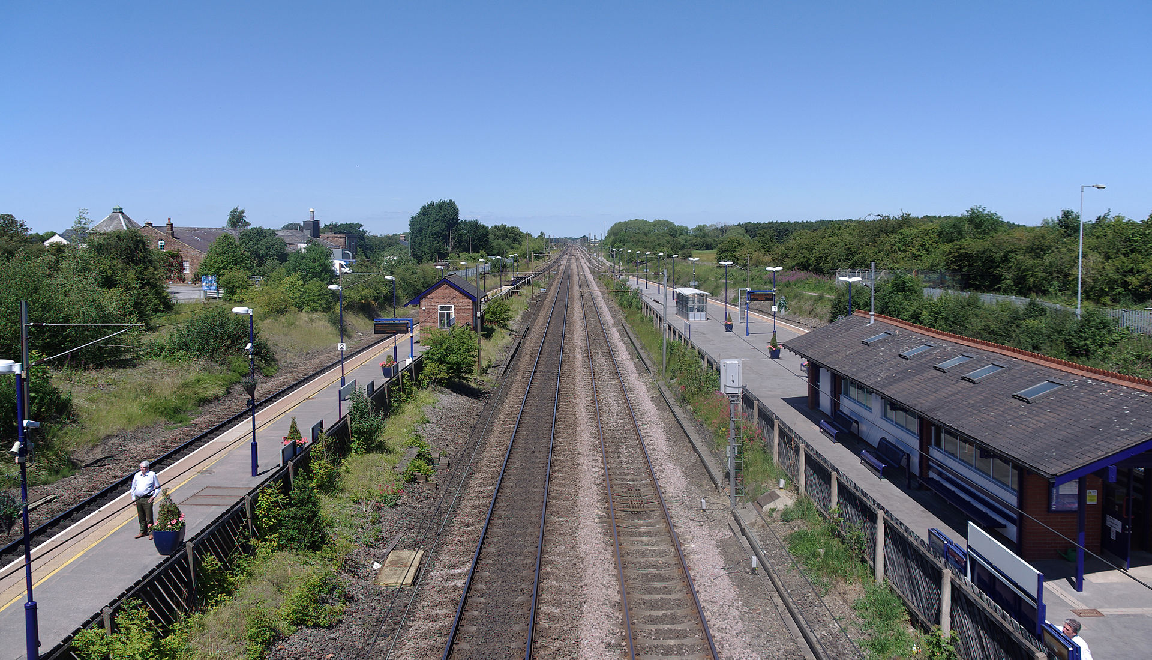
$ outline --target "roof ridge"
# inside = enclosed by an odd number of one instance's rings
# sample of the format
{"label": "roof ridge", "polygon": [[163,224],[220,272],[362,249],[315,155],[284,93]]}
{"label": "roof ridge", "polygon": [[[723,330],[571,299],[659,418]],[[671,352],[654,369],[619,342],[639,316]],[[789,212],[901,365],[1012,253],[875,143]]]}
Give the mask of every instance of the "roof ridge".
{"label": "roof ridge", "polygon": [[[946,332],[876,313],[875,318],[896,326],[959,344],[982,349],[1008,356],[1015,357],[1033,363],[1051,367],[1068,373],[1095,378],[1116,384],[1131,387],[1152,393],[1152,380],[1109,371],[1072,362],[1017,348]],[[856,309],[853,315],[868,319],[870,313]]]}

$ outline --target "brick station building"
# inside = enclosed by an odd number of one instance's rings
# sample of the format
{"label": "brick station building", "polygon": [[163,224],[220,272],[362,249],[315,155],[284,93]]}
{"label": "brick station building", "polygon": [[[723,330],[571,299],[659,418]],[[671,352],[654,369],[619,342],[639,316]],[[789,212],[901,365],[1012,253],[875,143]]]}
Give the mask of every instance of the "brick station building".
{"label": "brick station building", "polygon": [[954,506],[1026,560],[1074,559],[1073,544],[1050,531],[1046,526],[1075,541],[1081,534],[1086,548],[1126,567],[1132,550],[1152,550],[1152,400],[1152,381],[1094,369],[1005,346],[959,336],[878,315],[871,324],[867,313],[860,312],[785,343],[786,347],[808,360],[808,406],[831,416],[839,410],[854,420],[852,430],[865,442],[875,447],[883,436],[908,453],[915,488],[930,488],[940,496],[940,506]]}
{"label": "brick station building", "polygon": [[463,278],[453,274],[443,278],[408,302],[405,306],[418,305],[420,310],[416,321],[424,328],[450,328],[458,322],[471,327],[479,295],[478,288]]}

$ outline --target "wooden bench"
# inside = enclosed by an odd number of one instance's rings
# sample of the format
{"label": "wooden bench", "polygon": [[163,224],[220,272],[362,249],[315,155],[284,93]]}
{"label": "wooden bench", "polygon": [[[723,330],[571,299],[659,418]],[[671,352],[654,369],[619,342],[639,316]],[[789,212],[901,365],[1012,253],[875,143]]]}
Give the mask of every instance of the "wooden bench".
{"label": "wooden bench", "polygon": [[910,465],[910,459],[908,453],[886,438],[882,436],[876,448],[867,448],[860,453],[861,463],[872,470],[881,478],[885,477],[885,470],[902,467],[907,470]]}
{"label": "wooden bench", "polygon": [[822,431],[826,433],[835,442],[843,443],[848,440],[859,439],[859,436],[852,430],[856,421],[851,417],[839,410],[829,419],[820,420],[819,425]]}

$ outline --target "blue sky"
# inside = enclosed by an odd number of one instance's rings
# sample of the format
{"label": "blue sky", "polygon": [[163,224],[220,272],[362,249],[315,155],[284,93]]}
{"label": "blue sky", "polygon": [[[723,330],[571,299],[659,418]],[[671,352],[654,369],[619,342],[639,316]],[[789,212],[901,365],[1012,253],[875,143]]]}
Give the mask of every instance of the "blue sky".
{"label": "blue sky", "polygon": [[918,2],[499,2],[243,3],[12,2],[0,4],[0,212],[14,213],[36,231],[67,229],[81,206],[97,221],[118,204],[137,221],[220,227],[232,206],[243,206],[253,223],[274,228],[305,219],[311,207],[324,222],[361,222],[372,233],[400,232],[425,201],[455,199],[463,217],[557,235],[601,234],[616,220],[665,218],[678,224],[863,217],[869,214],[948,214],[980,204],[1016,223],[1033,224],[1080,204],[1080,184],[1104,183],[1108,189],[1085,192],[1085,217],[1111,211],[1144,220],[1152,211],[1152,51],[1147,48],[1152,2]]}

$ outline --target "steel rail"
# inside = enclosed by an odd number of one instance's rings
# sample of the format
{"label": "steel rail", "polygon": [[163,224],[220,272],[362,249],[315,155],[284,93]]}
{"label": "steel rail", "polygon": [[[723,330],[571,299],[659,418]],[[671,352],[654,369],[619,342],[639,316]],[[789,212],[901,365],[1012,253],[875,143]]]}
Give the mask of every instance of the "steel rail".
{"label": "steel rail", "polygon": [[700,623],[713,658],[718,660],[719,656],[712,637],[693,581],[687,566],[679,540],[663,497],[661,488],[640,430],[640,426],[627,390],[619,364],[607,334],[607,329],[598,305],[593,297],[593,306],[597,314],[612,363],[623,394],[624,401],[630,415],[649,474],[655,486],[656,495],[662,511],[664,520],[678,558],[680,566],[698,615]]}
{"label": "steel rail", "polygon": [[442,656],[442,660],[447,660],[455,640],[464,608],[476,570],[482,548],[489,529],[496,503],[507,468],[516,436],[520,426],[530,390],[536,376],[540,360],[544,353],[544,347],[560,295],[560,287],[558,286],[552,302],[526,387],[506,449],[501,468],[486,515],[465,581],[455,615]]}

